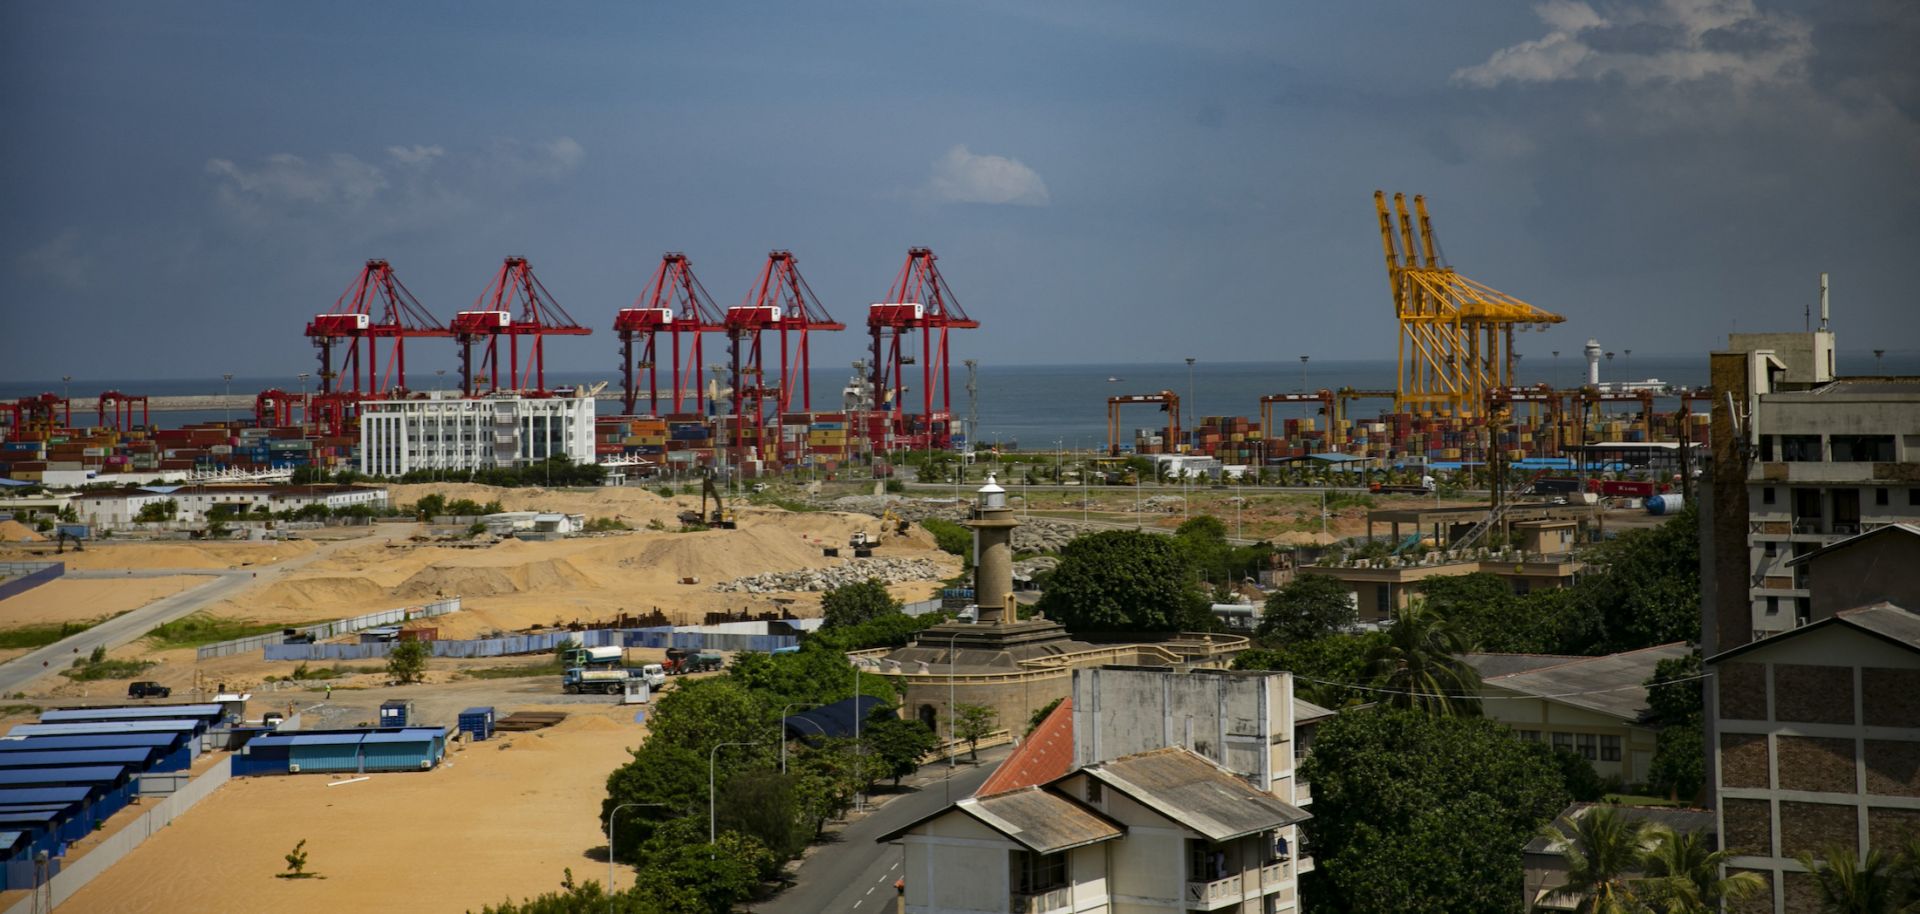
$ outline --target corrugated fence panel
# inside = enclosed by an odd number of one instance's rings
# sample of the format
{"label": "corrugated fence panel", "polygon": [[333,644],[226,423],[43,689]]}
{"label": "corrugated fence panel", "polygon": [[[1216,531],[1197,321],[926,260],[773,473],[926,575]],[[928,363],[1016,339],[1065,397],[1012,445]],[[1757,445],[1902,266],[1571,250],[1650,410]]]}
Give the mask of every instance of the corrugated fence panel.
{"label": "corrugated fence panel", "polygon": [[[558,632],[474,640],[442,640],[426,642],[433,657],[476,658],[549,653],[569,638],[589,646],[619,645],[630,648],[662,648],[673,647],[698,651],[769,651],[798,644],[798,637],[787,635],[752,635],[657,629],[601,630],[580,633]],[[354,661],[386,659],[393,646],[389,643],[372,644],[268,644],[262,648],[266,661]]]}
{"label": "corrugated fence panel", "polygon": [[64,562],[19,562],[17,563],[4,563],[4,571],[9,575],[19,575],[0,582],[0,600],[14,596],[60,577],[66,572]]}
{"label": "corrugated fence panel", "polygon": [[[433,617],[457,611],[461,608],[461,598],[455,597],[421,606],[393,609],[298,629],[302,633],[322,640],[370,628],[399,623],[413,619]],[[285,636],[283,632],[227,641],[201,647],[197,652],[197,659],[204,660],[279,645]]]}

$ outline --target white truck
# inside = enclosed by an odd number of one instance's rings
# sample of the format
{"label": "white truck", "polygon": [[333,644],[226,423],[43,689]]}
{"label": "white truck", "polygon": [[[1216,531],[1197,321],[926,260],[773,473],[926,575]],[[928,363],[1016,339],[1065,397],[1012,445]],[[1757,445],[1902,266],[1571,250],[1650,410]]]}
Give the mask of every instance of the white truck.
{"label": "white truck", "polygon": [[630,677],[630,671],[622,668],[606,669],[589,669],[581,667],[570,667],[563,675],[563,690],[570,694],[579,694],[587,692],[602,692],[608,694],[617,694],[623,691],[625,684]]}
{"label": "white truck", "polygon": [[666,672],[662,664],[652,663],[643,667],[639,678],[643,679],[651,689],[658,689],[664,686],[667,678]]}

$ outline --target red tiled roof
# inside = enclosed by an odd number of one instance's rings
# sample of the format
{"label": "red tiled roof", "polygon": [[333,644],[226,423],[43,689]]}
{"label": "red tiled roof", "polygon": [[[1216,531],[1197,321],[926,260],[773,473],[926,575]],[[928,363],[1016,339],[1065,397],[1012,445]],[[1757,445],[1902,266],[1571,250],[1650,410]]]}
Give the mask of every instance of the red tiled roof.
{"label": "red tiled roof", "polygon": [[1072,766],[1073,754],[1073,731],[1071,713],[1071,698],[1062,701],[1006,760],[989,777],[975,793],[975,797],[986,797],[1028,787],[1043,785],[1067,774]]}

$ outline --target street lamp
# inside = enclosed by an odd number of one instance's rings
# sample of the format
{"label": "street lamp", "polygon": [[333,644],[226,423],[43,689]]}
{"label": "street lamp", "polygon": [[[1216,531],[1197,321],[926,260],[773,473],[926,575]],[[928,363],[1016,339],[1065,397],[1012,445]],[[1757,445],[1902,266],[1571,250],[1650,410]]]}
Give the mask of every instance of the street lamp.
{"label": "street lamp", "polygon": [[784,719],[787,715],[787,710],[798,706],[810,708],[815,706],[805,702],[791,702],[784,705],[777,723],[781,724],[780,741],[780,771],[784,776],[787,772],[787,742],[784,731]]}
{"label": "street lamp", "polygon": [[609,910],[612,910],[612,896],[615,877],[613,834],[614,822],[620,810],[631,807],[651,807],[666,808],[668,804],[654,803],[624,803],[618,805],[609,813],[606,824],[607,844],[609,863],[609,877],[607,887],[609,898]]}
{"label": "street lamp", "polygon": [[718,749],[730,746],[742,746],[759,745],[758,741],[738,741],[736,742],[725,742],[715,745],[710,751],[709,784],[710,832],[709,842],[710,846],[717,841],[717,824],[715,798],[714,773]]}
{"label": "street lamp", "polygon": [[1625,358],[1623,370],[1627,380],[1631,381],[1633,378],[1631,371],[1631,349],[1623,349],[1623,353]]}
{"label": "street lamp", "polygon": [[230,423],[230,386],[233,375],[231,372],[223,373],[224,390],[223,403],[223,423]]}
{"label": "street lamp", "polygon": [[1299,357],[1302,368],[1302,378],[1301,391],[1305,392],[1309,390],[1308,383],[1308,368],[1309,356],[1304,354]]}

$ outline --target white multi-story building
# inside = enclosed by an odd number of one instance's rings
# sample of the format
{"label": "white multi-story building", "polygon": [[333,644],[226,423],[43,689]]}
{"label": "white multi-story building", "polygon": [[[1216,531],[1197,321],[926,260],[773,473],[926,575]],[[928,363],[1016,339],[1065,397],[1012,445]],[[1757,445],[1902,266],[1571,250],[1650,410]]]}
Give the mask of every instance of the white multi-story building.
{"label": "white multi-story building", "polygon": [[71,503],[81,520],[98,528],[117,528],[133,523],[143,508],[172,501],[175,509],[173,523],[198,524],[216,509],[224,509],[229,518],[240,519],[262,509],[271,512],[294,511],[316,504],[335,510],[359,506],[381,508],[389,504],[386,488],[354,485],[317,484],[311,485],[279,485],[159,486],[86,491],[73,496]]}
{"label": "white multi-story building", "polygon": [[415,399],[365,402],[361,407],[360,472],[375,476],[396,476],[415,470],[474,470],[516,466],[562,456],[576,462],[594,462],[595,399],[589,396],[529,397],[506,395],[472,398],[436,391],[431,395]]}

